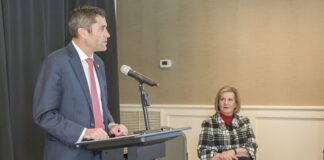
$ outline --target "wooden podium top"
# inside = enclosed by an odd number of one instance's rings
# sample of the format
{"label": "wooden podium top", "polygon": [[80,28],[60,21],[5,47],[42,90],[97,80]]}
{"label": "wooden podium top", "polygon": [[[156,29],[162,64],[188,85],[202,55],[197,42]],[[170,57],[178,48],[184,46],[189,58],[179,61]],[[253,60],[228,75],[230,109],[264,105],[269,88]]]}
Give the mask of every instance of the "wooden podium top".
{"label": "wooden podium top", "polygon": [[117,148],[146,145],[151,144],[160,143],[176,137],[181,135],[182,131],[191,129],[191,127],[185,127],[181,128],[163,128],[156,130],[149,130],[138,133],[125,136],[111,138],[107,140],[95,141],[83,141],[79,143],[75,143],[76,147],[83,147],[89,150],[94,150],[98,151],[107,149],[116,148]]}

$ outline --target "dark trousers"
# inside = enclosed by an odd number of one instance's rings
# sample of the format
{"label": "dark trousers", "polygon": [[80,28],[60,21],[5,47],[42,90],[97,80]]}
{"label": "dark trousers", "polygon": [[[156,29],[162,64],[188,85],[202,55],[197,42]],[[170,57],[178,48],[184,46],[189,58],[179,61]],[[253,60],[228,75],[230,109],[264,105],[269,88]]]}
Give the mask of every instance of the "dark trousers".
{"label": "dark trousers", "polygon": [[248,157],[238,157],[238,160],[252,160],[252,158]]}

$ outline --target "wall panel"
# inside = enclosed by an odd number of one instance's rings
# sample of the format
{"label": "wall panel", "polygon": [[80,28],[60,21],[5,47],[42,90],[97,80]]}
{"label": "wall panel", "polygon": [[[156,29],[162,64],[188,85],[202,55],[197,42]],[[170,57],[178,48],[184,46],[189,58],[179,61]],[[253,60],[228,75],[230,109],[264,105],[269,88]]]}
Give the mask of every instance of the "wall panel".
{"label": "wall panel", "polygon": [[[298,160],[303,160],[307,159],[312,160],[322,160],[324,147],[324,106],[243,106],[240,114],[249,117],[255,132],[257,142],[259,146],[257,154],[257,158],[263,160],[285,160],[289,159]],[[190,126],[193,128],[185,132],[187,139],[187,145],[189,157],[189,160],[194,160],[198,159],[196,150],[201,127],[201,122],[214,113],[213,106],[207,105],[174,105],[172,104],[164,105],[157,104],[150,106],[149,111],[157,111],[161,113],[161,126],[182,127]],[[121,104],[121,113],[128,111],[141,111],[141,106],[137,104]]]}

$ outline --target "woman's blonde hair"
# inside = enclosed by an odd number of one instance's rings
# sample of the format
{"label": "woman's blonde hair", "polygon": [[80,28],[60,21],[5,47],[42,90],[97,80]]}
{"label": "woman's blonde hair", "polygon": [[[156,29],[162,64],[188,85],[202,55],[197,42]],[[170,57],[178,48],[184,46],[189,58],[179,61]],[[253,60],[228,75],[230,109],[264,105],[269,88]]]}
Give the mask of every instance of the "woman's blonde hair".
{"label": "woman's blonde hair", "polygon": [[215,109],[217,112],[221,112],[220,111],[219,101],[222,95],[226,92],[230,92],[234,93],[234,95],[236,106],[234,110],[234,113],[238,113],[240,111],[241,107],[241,102],[240,97],[236,88],[229,86],[225,86],[221,88],[218,92],[215,98]]}

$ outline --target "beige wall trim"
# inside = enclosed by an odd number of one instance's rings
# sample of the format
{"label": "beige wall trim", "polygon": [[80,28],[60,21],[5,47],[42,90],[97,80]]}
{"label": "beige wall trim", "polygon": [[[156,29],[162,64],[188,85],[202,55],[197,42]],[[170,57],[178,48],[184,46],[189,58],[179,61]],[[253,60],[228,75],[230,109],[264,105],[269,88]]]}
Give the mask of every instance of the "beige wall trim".
{"label": "beige wall trim", "polygon": [[[242,110],[300,110],[311,111],[309,110],[318,111],[324,111],[324,106],[280,106],[262,105],[243,105],[242,108]],[[160,109],[191,109],[208,110],[213,109],[214,106],[212,105],[191,105],[171,104],[154,104],[150,106],[149,107],[149,108]],[[141,109],[141,105],[139,104],[122,104],[120,105],[122,109],[128,109],[140,107]]]}

